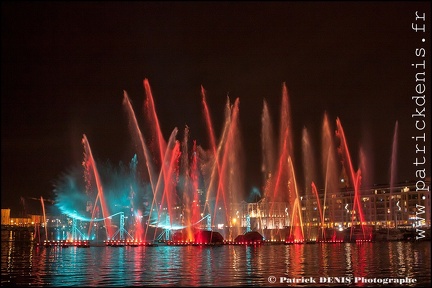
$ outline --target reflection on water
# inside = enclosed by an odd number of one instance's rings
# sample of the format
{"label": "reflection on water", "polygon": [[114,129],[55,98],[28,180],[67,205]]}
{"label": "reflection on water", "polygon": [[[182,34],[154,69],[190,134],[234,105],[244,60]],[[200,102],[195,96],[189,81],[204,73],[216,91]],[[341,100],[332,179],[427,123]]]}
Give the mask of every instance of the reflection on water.
{"label": "reflection on water", "polygon": [[[309,283],[287,283],[287,281],[313,280],[317,282],[316,286],[340,286],[340,283],[327,283],[331,281],[352,281],[357,277],[364,277],[373,281],[382,281],[386,278],[399,279],[407,277],[416,283],[408,286],[428,286],[431,282],[431,264],[430,242],[384,242],[356,244],[352,243],[248,246],[227,245],[211,247],[204,246],[112,247],[92,247],[88,248],[68,247],[40,247],[22,239],[17,240],[7,231],[2,231],[1,254],[1,286],[122,286],[165,285],[188,286],[275,286],[285,285],[314,286]],[[393,286],[380,284],[351,283],[343,282],[345,286]],[[276,283],[269,283],[269,276],[276,276]],[[406,285],[395,284],[401,288]]]}

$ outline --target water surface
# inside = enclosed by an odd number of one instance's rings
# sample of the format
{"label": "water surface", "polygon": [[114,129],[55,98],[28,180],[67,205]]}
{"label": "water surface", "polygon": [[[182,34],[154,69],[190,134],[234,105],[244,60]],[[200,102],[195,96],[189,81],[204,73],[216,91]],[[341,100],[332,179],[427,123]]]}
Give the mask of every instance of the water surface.
{"label": "water surface", "polygon": [[[397,242],[310,244],[245,246],[239,245],[205,246],[109,247],[92,247],[88,248],[70,247],[50,247],[36,246],[27,241],[2,241],[1,286],[102,286],[106,287],[123,286],[268,286],[381,286],[428,286],[431,282],[431,266],[430,241],[420,242]],[[375,283],[390,280],[404,279],[414,282],[408,285]],[[356,277],[363,277],[372,283],[354,283]]]}

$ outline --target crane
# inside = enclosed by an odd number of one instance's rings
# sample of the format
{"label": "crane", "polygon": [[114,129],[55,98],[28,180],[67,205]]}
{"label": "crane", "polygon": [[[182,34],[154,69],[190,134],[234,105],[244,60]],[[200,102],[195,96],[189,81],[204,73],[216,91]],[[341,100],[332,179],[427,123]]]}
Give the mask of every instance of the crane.
{"label": "crane", "polygon": [[[48,202],[52,204],[56,203],[55,202],[55,201],[50,199],[46,199],[42,197],[42,198],[44,202]],[[33,200],[40,201],[41,201],[41,198],[29,197],[26,198]]]}

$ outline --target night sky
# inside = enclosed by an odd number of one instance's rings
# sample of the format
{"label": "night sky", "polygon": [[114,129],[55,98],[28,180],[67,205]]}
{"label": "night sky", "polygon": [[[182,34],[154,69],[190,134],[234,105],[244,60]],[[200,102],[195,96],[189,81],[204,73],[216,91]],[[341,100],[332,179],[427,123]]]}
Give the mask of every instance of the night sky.
{"label": "night sky", "polygon": [[[426,77],[430,83],[430,33],[415,32],[411,27],[416,11],[426,14],[428,26],[431,15],[429,2],[248,2],[37,2],[1,2],[1,146],[2,150],[1,189],[2,208],[11,208],[14,215],[22,208],[19,197],[24,197],[29,205],[41,196],[53,199],[53,185],[60,176],[80,164],[83,159],[82,135],[87,134],[96,161],[129,162],[133,154],[127,116],[122,105],[123,90],[127,91],[139,121],[143,119],[145,94],[142,80],[149,79],[161,127],[166,140],[175,127],[179,128],[179,141],[186,124],[190,127],[190,137],[207,149],[209,144],[203,115],[200,90],[202,85],[207,92],[207,98],[217,137],[221,132],[227,96],[240,99],[240,123],[247,164],[245,189],[262,188],[261,163],[261,116],[264,98],[269,103],[274,125],[278,126],[283,82],[288,88],[295,151],[294,162],[298,170],[302,170],[301,135],[303,127],[307,128],[312,138],[317,160],[320,159],[320,136],[323,116],[326,111],[335,130],[337,116],[341,120],[354,164],[358,169],[360,147],[368,156],[370,184],[388,183],[395,125],[398,121],[398,135],[397,182],[415,180],[415,141],[410,137],[419,135],[412,116],[417,106],[410,96],[415,95],[415,70],[410,64],[426,60]],[[430,87],[428,83],[426,94],[426,121],[430,124]],[[415,56],[415,48],[426,48],[426,58]],[[430,126],[427,126],[427,150],[430,151]]]}

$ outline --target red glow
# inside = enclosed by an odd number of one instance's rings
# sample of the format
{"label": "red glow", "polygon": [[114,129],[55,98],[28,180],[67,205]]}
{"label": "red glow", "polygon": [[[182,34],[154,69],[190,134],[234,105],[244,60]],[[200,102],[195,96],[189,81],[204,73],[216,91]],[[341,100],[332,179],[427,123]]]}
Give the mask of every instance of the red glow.
{"label": "red glow", "polygon": [[316,195],[317,203],[319,211],[320,221],[321,219],[321,225],[322,235],[320,235],[324,238],[322,239],[326,239],[325,231],[324,222],[323,214],[321,205],[318,193],[316,186],[314,182],[311,183],[313,193]]}
{"label": "red glow", "polygon": [[111,224],[111,220],[107,217],[110,215],[107,205],[105,201],[103,189],[101,180],[92,153],[87,137],[83,135],[82,143],[83,143],[85,151],[85,167],[89,167],[93,173],[96,182],[97,192],[98,190],[97,198],[94,204],[96,208],[98,198],[102,209],[102,213],[104,220],[105,225],[108,239],[111,239],[113,233]]}
{"label": "red glow", "polygon": [[[347,143],[343,129],[339,118],[336,119],[337,126],[336,135],[341,139],[341,144],[339,150],[343,159],[344,167],[348,169],[348,173],[350,177],[351,182],[354,187],[354,196],[353,211],[356,211],[357,207],[360,219],[360,224],[362,228],[363,232],[363,239],[366,239],[366,235],[363,223],[365,223],[362,208],[360,203],[360,199],[359,190],[360,187],[361,173],[359,169],[357,173],[355,173],[352,163]],[[352,218],[351,233],[350,237],[351,239],[354,227],[353,223],[354,221],[354,215]]]}

